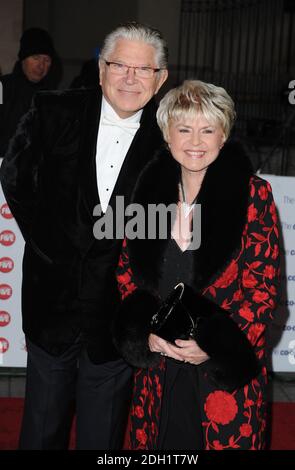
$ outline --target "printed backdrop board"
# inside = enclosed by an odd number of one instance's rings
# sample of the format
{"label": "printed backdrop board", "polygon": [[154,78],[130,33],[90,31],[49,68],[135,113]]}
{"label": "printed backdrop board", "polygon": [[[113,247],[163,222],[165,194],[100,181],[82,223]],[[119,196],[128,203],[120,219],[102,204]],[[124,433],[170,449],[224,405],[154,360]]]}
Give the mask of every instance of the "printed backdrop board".
{"label": "printed backdrop board", "polygon": [[22,262],[24,246],[24,241],[17,225],[9,209],[4,197],[2,189],[0,184],[0,366],[5,367],[26,367],[26,357],[25,340],[21,325],[21,292],[22,270]]}
{"label": "printed backdrop board", "polygon": [[[271,184],[279,215],[282,236],[281,257],[281,301],[275,315],[275,320],[273,326],[270,330],[268,340],[272,352],[272,369],[276,371],[295,372],[295,177],[288,177],[269,175],[259,175]],[[268,367],[271,368],[271,363]]]}

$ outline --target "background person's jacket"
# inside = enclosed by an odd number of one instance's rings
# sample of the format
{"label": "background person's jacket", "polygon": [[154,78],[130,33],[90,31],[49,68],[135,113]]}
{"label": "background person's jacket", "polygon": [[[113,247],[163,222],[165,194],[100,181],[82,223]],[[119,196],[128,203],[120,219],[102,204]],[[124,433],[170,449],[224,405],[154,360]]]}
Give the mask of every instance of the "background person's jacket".
{"label": "background person's jacket", "polygon": [[46,77],[43,78],[40,82],[36,83],[29,81],[23,72],[21,62],[17,60],[13,72],[9,74],[0,77],[0,81],[3,87],[3,102],[0,106],[0,158],[4,157],[8,147],[10,140],[16,132],[17,126],[22,116],[29,110],[34,96],[38,91],[45,90],[52,90],[56,88],[59,80],[58,75],[55,71],[54,61]]}

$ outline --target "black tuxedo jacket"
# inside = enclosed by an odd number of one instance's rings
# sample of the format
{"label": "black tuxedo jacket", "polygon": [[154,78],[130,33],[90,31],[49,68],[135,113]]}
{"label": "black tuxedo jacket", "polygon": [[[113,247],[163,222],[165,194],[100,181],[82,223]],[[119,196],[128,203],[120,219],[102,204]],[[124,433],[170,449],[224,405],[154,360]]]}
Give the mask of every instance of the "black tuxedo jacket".
{"label": "black tuxedo jacket", "polygon": [[[9,205],[26,241],[23,264],[22,308],[24,333],[33,341],[51,354],[59,355],[71,345],[81,332],[86,336],[90,358],[96,363],[114,359],[118,356],[111,342],[110,326],[118,301],[117,287],[114,275],[122,240],[96,240],[93,234],[93,227],[98,218],[93,215],[93,209],[99,202],[96,175],[96,147],[101,105],[101,90],[71,90],[60,92],[42,92],[37,94],[32,108],[22,120],[1,168],[2,187]],[[115,196],[124,196],[125,205],[129,203],[131,193],[140,172],[157,148],[162,145],[162,138],[155,119],[155,105],[152,99],[142,113],[141,125],[134,138],[123,164],[110,201],[110,206],[115,207]]]}

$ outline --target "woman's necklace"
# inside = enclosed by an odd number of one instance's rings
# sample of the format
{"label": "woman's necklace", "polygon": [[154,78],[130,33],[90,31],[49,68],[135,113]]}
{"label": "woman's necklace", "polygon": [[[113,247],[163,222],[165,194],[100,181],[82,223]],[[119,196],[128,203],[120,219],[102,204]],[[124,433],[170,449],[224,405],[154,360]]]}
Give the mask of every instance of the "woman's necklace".
{"label": "woman's necklace", "polygon": [[182,201],[184,216],[187,217],[190,213],[197,201],[198,194],[196,197],[195,197],[191,204],[187,203],[185,194],[183,182],[181,176],[180,183],[182,197]]}

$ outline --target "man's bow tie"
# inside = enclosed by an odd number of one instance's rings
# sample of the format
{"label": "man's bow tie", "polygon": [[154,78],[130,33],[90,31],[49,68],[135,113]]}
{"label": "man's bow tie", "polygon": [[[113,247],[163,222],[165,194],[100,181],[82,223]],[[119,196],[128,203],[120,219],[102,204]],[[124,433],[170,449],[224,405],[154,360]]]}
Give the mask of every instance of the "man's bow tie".
{"label": "man's bow tie", "polygon": [[124,120],[118,120],[104,116],[102,118],[102,125],[110,126],[114,126],[118,127],[122,129],[128,133],[134,136],[140,126],[140,122],[132,122],[128,121],[124,122]]}

